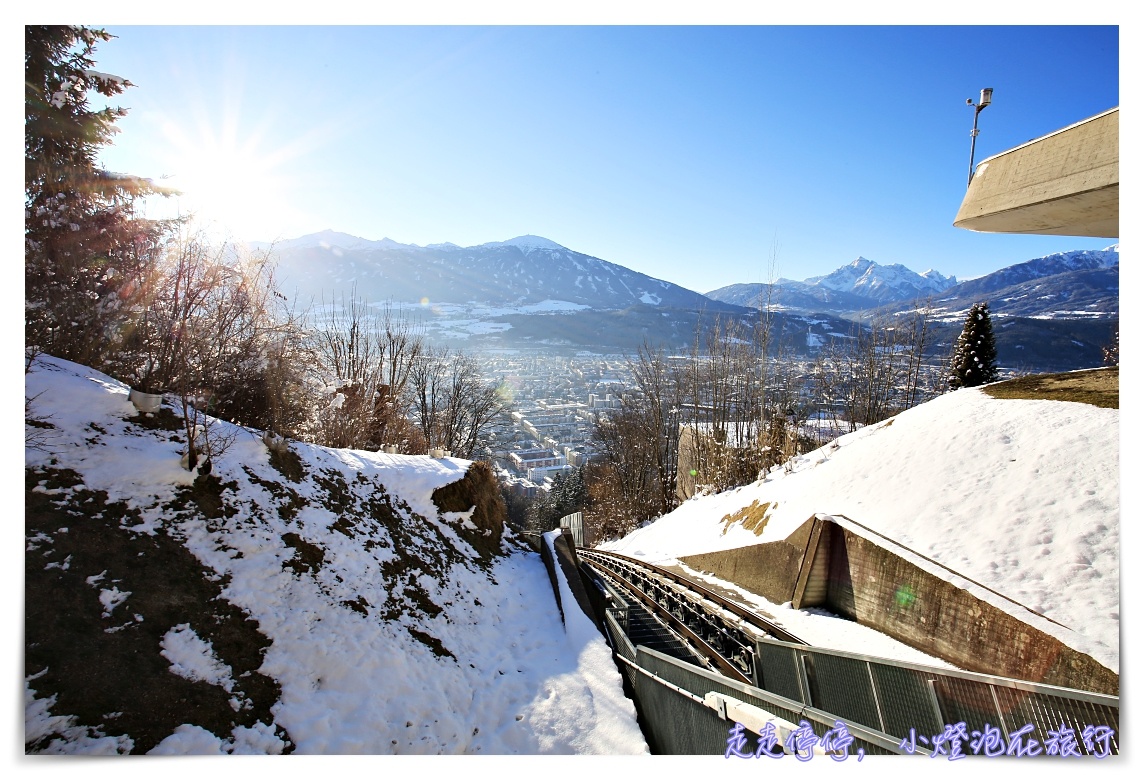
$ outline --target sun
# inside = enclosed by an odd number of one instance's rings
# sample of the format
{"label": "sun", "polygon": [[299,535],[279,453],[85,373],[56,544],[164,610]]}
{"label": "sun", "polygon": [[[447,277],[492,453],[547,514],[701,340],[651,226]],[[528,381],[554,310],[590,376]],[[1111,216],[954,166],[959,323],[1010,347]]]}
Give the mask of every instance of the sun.
{"label": "sun", "polygon": [[217,142],[197,144],[181,151],[164,183],[180,192],[176,199],[179,211],[184,215],[193,214],[197,223],[207,228],[242,238],[274,238],[289,221],[290,206],[286,196],[291,187],[287,178],[276,166],[272,155],[252,146],[242,147]]}
{"label": "sun", "polygon": [[299,213],[290,196],[298,190],[299,183],[291,168],[301,150],[295,145],[274,145],[265,133],[240,127],[238,122],[224,117],[214,121],[200,117],[188,127],[169,123],[165,130],[168,145],[162,184],[180,192],[171,201],[180,216],[192,215],[197,226],[217,235],[236,240],[273,240],[287,236],[299,226]]}

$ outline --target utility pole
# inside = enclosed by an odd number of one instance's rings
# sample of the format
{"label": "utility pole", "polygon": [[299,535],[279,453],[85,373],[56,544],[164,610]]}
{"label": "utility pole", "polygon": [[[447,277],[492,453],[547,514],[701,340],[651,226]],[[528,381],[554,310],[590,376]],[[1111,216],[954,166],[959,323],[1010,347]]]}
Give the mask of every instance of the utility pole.
{"label": "utility pole", "polygon": [[967,99],[966,104],[975,108],[973,127],[971,131],[971,150],[967,188],[971,184],[974,172],[973,162],[974,160],[976,138],[978,135],[978,117],[981,111],[991,103],[993,88],[985,88],[981,90],[979,102],[975,104],[971,98]]}

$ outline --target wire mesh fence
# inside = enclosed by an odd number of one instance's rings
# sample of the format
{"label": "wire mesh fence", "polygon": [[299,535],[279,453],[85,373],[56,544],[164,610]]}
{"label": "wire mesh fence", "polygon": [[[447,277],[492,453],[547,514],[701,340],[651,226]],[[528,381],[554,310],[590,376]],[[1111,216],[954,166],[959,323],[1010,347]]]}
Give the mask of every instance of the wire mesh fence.
{"label": "wire mesh fence", "polygon": [[1117,697],[968,672],[954,671],[759,638],[756,643],[756,685],[766,690],[903,740],[947,743],[952,736],[962,735],[965,752],[995,755],[1089,755],[1102,757],[1119,753],[1119,702]]}
{"label": "wire mesh fence", "polygon": [[[748,732],[731,717],[720,713],[710,701],[730,701],[753,708],[773,724],[784,723],[802,730],[803,760],[810,758],[811,748],[826,745],[831,733],[841,731],[845,739],[845,752],[834,750],[833,760],[844,760],[848,757],[903,753],[897,742],[874,730],[853,724],[843,724],[832,714],[733,680],[650,649],[639,646],[634,662],[622,663],[632,672],[631,676],[653,749],[659,753],[697,755],[722,754],[726,756],[752,757],[759,755],[759,731]],[[779,739],[770,757],[786,755],[801,751],[791,748],[792,741]],[[786,729],[780,728],[772,733],[776,737]],[[743,741],[736,745],[736,730]],[[762,731],[756,723],[750,727]]]}

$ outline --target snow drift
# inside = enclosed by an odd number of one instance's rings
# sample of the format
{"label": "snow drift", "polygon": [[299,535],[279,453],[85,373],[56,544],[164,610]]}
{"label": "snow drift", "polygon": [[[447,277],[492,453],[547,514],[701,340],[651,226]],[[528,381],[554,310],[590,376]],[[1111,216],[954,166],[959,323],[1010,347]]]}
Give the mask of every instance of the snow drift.
{"label": "snow drift", "polygon": [[[657,562],[672,562],[683,556],[781,540],[815,513],[844,515],[1067,627],[1057,638],[1117,672],[1120,637],[1119,410],[1061,401],[994,399],[977,387],[949,393],[878,424],[857,431],[775,469],[756,483],[719,494],[694,497],[666,516],[602,548]],[[765,520],[750,530],[734,515],[751,506],[766,507]],[[795,615],[786,614],[781,621],[797,633]]]}

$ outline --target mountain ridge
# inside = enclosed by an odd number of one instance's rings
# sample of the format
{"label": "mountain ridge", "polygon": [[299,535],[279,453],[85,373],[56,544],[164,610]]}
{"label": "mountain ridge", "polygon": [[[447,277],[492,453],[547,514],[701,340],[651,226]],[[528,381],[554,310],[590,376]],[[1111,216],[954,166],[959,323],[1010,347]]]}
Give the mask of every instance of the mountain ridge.
{"label": "mountain ridge", "polygon": [[995,315],[1012,320],[1011,327],[998,330],[999,360],[1023,369],[1066,370],[1099,366],[1118,317],[1118,248],[1057,253],[963,282],[932,269],[920,275],[899,264],[883,266],[861,256],[829,274],[802,281],[784,279],[772,285],[754,284],[731,285],[705,295],[571,249],[544,237],[529,234],[469,247],[444,242],[423,247],[388,240],[371,241],[330,230],[274,244],[282,290],[296,300],[312,299],[323,311],[350,294],[373,306],[389,306],[421,325],[431,342],[472,350],[530,349],[630,353],[645,341],[669,349],[686,349],[719,318],[739,320],[749,331],[761,308],[773,312],[784,349],[806,357],[833,340],[849,337],[858,322],[908,313],[918,301],[929,301],[937,325],[935,351],[952,342],[968,307],[981,298],[990,298]]}
{"label": "mountain ridge", "polygon": [[961,317],[976,300],[996,298],[991,310],[998,315],[1056,318],[1112,317],[1118,315],[1118,244],[1103,250],[1077,250],[1055,253],[1006,267],[980,277],[960,282],[931,269],[920,275],[899,264],[883,266],[861,257],[829,274],[800,281],[780,279],[773,284],[759,283],[729,285],[706,293],[709,298],[758,308],[770,305],[781,310],[823,311],[846,317],[859,312],[880,315],[895,315],[910,310],[915,301],[928,300],[940,316]]}
{"label": "mountain ridge", "polygon": [[449,243],[424,246],[401,244],[390,239],[371,241],[330,230],[274,244],[284,282],[312,292],[352,285],[363,299],[448,304],[530,305],[552,300],[601,309],[620,309],[639,304],[669,308],[714,308],[730,311],[731,307],[715,303],[698,293],[593,256],[571,250],[550,239],[528,234],[505,240],[464,247]]}

